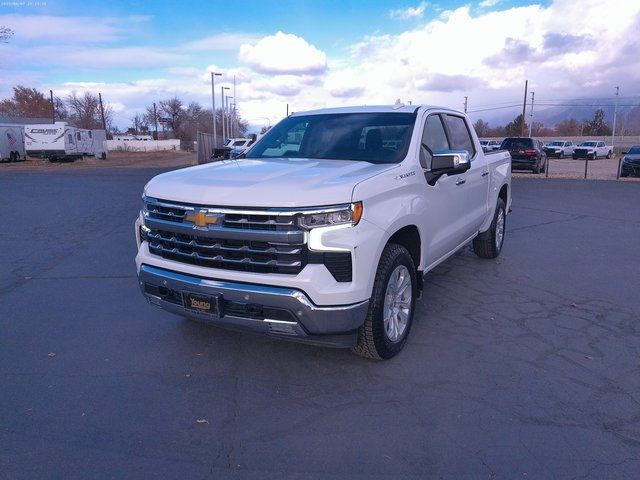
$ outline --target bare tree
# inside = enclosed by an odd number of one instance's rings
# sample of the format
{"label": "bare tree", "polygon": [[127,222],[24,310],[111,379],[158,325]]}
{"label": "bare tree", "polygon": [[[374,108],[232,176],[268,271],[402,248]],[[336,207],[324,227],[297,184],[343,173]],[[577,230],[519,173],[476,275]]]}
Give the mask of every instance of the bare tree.
{"label": "bare tree", "polygon": [[480,137],[484,137],[488,135],[489,129],[489,124],[485,121],[481,119],[479,119],[474,123],[474,127],[479,138]]}
{"label": "bare tree", "polygon": [[[69,111],[69,119],[77,126],[81,128],[92,129],[99,129],[103,127],[101,112],[100,107],[99,97],[87,91],[82,95],[78,95],[74,90],[67,98],[67,104]],[[112,131],[113,111],[111,105],[105,105],[104,110],[105,122],[107,125],[107,130]]]}
{"label": "bare tree", "polygon": [[133,130],[133,134],[136,135],[140,134],[143,130],[148,132],[148,123],[145,114],[136,113],[132,118],[131,116],[132,128],[128,130]]}
{"label": "bare tree", "polygon": [[8,39],[13,36],[15,32],[10,28],[4,26],[0,26],[0,43],[7,43]]}

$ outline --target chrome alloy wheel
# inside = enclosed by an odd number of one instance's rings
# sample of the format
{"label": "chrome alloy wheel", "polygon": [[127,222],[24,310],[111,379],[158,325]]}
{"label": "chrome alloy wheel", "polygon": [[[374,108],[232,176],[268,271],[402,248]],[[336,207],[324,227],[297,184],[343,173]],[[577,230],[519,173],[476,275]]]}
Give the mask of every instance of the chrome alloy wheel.
{"label": "chrome alloy wheel", "polygon": [[383,314],[384,327],[387,338],[392,342],[396,342],[402,339],[408,323],[412,301],[412,294],[413,290],[412,286],[410,273],[406,266],[402,265],[398,265],[393,271],[388,282],[385,295]]}
{"label": "chrome alloy wheel", "polygon": [[500,208],[496,222],[496,229],[495,236],[496,250],[500,250],[502,243],[504,235],[505,223],[505,218],[504,209]]}

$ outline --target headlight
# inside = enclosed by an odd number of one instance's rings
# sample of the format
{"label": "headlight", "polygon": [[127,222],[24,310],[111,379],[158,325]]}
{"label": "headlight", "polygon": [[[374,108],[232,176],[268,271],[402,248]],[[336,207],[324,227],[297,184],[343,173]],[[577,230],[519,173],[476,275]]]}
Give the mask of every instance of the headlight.
{"label": "headlight", "polygon": [[357,202],[345,205],[323,208],[318,210],[303,214],[299,218],[299,225],[304,228],[307,229],[337,225],[348,225],[355,226],[359,221],[363,212],[362,202]]}

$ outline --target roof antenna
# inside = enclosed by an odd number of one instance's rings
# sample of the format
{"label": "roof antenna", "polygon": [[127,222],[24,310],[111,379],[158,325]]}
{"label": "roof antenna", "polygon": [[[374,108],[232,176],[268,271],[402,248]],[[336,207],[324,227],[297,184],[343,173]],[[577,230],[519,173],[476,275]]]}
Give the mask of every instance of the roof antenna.
{"label": "roof antenna", "polygon": [[401,108],[405,106],[400,100],[399,98],[398,98],[395,103],[393,107],[392,106],[393,110],[396,110]]}

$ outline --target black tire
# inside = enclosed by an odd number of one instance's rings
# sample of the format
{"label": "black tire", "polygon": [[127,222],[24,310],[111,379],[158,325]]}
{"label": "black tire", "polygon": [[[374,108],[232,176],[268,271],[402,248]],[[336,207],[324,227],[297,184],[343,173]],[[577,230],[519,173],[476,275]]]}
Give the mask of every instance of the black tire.
{"label": "black tire", "polygon": [[597,160],[598,156],[597,157],[597,153],[593,153],[591,156],[592,160]]}
{"label": "black tire", "polygon": [[576,155],[572,155],[572,159],[575,160],[577,160],[578,157]]}
{"label": "black tire", "polygon": [[546,158],[544,164],[542,164],[541,168],[541,172],[544,173],[546,173],[547,166],[548,162],[548,158]]}
{"label": "black tire", "polygon": [[[496,258],[500,254],[504,241],[506,230],[506,207],[502,198],[498,198],[493,220],[490,227],[487,231],[479,233],[473,240],[473,250],[479,258],[490,259]],[[499,242],[496,239],[498,218],[501,211],[502,213],[504,221],[503,228],[503,235]]]}
{"label": "black tire", "polygon": [[628,177],[629,175],[629,173],[625,172],[621,172],[621,175],[619,176],[624,177]]}
{"label": "black tire", "polygon": [[609,151],[606,156],[607,159],[611,159],[612,157],[612,153],[613,152]]}
{"label": "black tire", "polygon": [[[373,359],[384,360],[392,358],[400,352],[404,346],[410,331],[415,310],[415,303],[417,296],[417,270],[412,258],[407,249],[403,246],[397,244],[389,243],[384,248],[377,270],[367,315],[365,321],[359,330],[357,344],[352,348],[353,352],[361,356]],[[400,338],[394,342],[389,339],[385,329],[383,315],[387,287],[393,273],[399,265],[405,265],[410,275],[412,298],[406,326]]]}
{"label": "black tire", "polygon": [[559,159],[564,159],[564,155],[565,156],[563,151],[562,150],[558,156]]}
{"label": "black tire", "polygon": [[540,174],[541,169],[540,162],[539,160],[533,168],[533,173],[536,174]]}
{"label": "black tire", "polygon": [[17,162],[19,157],[20,156],[16,153],[18,152],[10,152],[9,158],[10,162]]}

